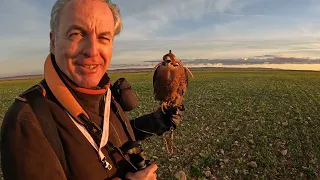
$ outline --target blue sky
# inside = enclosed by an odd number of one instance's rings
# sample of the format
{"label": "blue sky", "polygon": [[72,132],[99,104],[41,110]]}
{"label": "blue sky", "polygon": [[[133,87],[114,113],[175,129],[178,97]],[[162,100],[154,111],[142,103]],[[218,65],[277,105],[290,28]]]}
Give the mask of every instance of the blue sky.
{"label": "blue sky", "polygon": [[[116,39],[112,64],[137,64],[145,61],[159,59],[170,49],[180,58],[184,59],[201,58],[238,58],[260,56],[268,54],[295,57],[305,57],[316,58],[320,57],[320,0],[160,0],[113,0],[120,8],[124,23],[123,31]],[[0,7],[0,63],[0,76],[21,74],[37,72],[42,72],[44,60],[49,51],[49,27],[50,13],[54,0],[1,0]]]}

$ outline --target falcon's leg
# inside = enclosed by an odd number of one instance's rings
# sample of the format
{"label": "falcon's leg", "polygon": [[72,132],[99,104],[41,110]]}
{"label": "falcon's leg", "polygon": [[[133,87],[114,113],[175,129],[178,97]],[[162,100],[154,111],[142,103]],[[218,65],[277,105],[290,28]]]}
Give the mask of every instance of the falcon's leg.
{"label": "falcon's leg", "polygon": [[182,108],[183,110],[182,99],[183,99],[182,96],[176,96],[175,100],[175,104],[174,102],[173,107],[176,107],[181,110]]}

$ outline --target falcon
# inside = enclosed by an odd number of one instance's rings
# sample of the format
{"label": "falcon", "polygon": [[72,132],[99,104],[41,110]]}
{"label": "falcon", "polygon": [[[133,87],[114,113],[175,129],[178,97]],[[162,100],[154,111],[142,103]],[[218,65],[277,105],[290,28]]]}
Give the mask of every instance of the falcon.
{"label": "falcon", "polygon": [[160,101],[161,110],[165,113],[164,109],[167,109],[168,106],[173,107],[177,107],[181,109],[185,109],[182,104],[183,96],[186,94],[188,86],[188,72],[194,77],[190,70],[186,67],[183,66],[181,60],[177,60],[175,55],[169,49],[169,53],[163,56],[163,61],[156,65],[153,77],[153,81],[154,95],[155,100]]}

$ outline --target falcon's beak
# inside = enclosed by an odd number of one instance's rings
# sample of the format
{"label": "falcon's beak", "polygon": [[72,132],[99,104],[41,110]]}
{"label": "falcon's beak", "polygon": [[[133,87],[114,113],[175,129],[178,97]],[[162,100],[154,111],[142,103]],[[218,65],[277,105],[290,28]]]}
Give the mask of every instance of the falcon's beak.
{"label": "falcon's beak", "polygon": [[166,59],[164,65],[167,66],[171,63],[171,60],[168,59],[167,61]]}

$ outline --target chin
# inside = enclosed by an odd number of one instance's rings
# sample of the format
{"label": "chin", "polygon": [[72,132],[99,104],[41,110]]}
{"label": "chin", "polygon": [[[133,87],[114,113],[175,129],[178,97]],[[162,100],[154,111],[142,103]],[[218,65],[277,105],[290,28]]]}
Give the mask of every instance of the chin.
{"label": "chin", "polygon": [[91,76],[87,76],[85,77],[81,76],[75,79],[74,82],[80,87],[84,88],[88,88],[88,89],[96,87],[99,83],[102,77],[95,75],[89,75]]}
{"label": "chin", "polygon": [[95,82],[89,81],[91,82],[87,81],[83,81],[80,83],[79,84],[80,87],[90,89],[96,87],[98,85],[99,81]]}
{"label": "chin", "polygon": [[88,88],[88,89],[96,87],[99,83],[105,73],[104,68],[100,68],[96,70],[98,71],[94,73],[79,71],[81,70],[72,71],[74,72],[69,74],[74,74],[72,80],[73,78],[74,83],[75,83],[80,87],[84,88]]}

